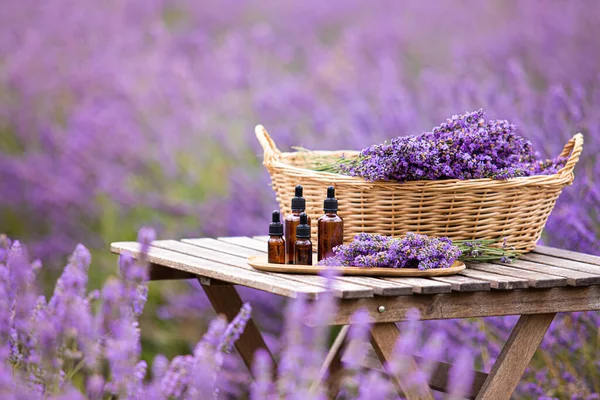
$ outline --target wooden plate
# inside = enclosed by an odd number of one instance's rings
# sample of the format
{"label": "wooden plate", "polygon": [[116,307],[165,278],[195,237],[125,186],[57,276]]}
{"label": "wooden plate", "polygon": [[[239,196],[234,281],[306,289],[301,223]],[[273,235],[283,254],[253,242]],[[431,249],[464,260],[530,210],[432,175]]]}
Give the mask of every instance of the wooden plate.
{"label": "wooden plate", "polygon": [[[422,271],[416,268],[370,268],[348,267],[341,266],[337,267],[312,266],[300,265],[272,264],[267,262],[267,255],[248,256],[247,263],[256,269],[270,272],[300,274],[316,274],[331,267],[342,275],[382,276],[409,277],[429,277],[453,275],[461,271],[466,268],[464,263],[456,260],[450,268],[439,268]],[[314,264],[318,263],[315,254],[313,260]]]}

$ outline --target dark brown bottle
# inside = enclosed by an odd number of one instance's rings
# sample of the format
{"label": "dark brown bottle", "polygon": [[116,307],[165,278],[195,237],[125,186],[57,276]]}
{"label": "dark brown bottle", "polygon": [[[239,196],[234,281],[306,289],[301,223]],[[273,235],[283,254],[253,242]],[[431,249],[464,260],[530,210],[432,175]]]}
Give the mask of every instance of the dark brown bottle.
{"label": "dark brown bottle", "polygon": [[308,217],[306,213],[302,212],[299,217],[299,223],[296,230],[295,254],[294,263],[296,265],[312,265],[312,244],[310,238],[310,227],[308,224]]}
{"label": "dark brown bottle", "polygon": [[272,221],[269,226],[268,255],[268,263],[285,264],[285,241],[283,237],[283,225],[280,221],[280,212],[276,210],[272,212]]}
{"label": "dark brown bottle", "polygon": [[[291,205],[292,213],[286,216],[285,221],[285,255],[287,264],[294,264],[296,235],[296,229],[300,221],[300,214],[305,211],[306,205],[306,200],[302,197],[303,189],[301,185],[297,185],[295,188],[295,195],[291,201]],[[310,217],[308,217],[308,225],[310,229],[311,220]]]}
{"label": "dark brown bottle", "polygon": [[318,219],[318,261],[334,256],[333,248],[339,245],[343,244],[343,219],[337,215],[338,207],[338,202],[335,196],[335,190],[333,186],[327,188],[327,197],[324,201],[324,210],[325,214]]}

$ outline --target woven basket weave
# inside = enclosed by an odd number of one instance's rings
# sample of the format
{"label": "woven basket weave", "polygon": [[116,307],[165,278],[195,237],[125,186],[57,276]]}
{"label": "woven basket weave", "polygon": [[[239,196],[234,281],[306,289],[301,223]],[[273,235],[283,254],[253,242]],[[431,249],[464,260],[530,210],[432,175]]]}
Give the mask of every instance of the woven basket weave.
{"label": "woven basket weave", "polygon": [[[580,156],[583,145],[583,134],[576,134],[565,146],[560,156],[569,156],[567,163],[557,174],[523,177],[505,180],[484,179],[395,182],[368,182],[361,178],[307,169],[307,157],[303,152],[281,153],[263,126],[258,125],[254,131],[264,151],[264,164],[271,176],[272,184],[283,214],[289,213],[295,185],[302,184],[307,204],[307,212],[313,220],[312,239],[316,243],[316,219],[323,214],[322,208],[327,186],[334,185],[340,208],[339,214],[344,220],[344,243],[350,242],[357,233],[364,232],[395,236],[401,236],[410,230],[432,236],[447,236],[454,240],[467,239],[494,239],[506,237],[508,244],[514,246],[517,252],[523,253],[534,249],[548,218],[562,189],[573,182],[574,177],[573,170]],[[357,151],[315,151],[319,155],[335,159],[343,154],[349,157],[357,155]]]}

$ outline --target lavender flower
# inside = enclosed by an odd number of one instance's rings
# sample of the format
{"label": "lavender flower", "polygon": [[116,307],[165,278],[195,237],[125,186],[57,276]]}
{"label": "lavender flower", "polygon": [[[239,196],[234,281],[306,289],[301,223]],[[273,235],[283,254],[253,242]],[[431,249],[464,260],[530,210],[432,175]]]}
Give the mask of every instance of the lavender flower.
{"label": "lavender flower", "polygon": [[566,162],[566,158],[558,158],[554,160],[538,160],[532,148],[532,144],[516,134],[516,126],[504,120],[495,120],[485,121],[483,108],[477,111],[454,116],[435,128],[430,132],[419,135],[394,138],[390,142],[372,146],[362,150],[356,159],[349,160],[343,159],[333,167],[337,172],[352,176],[359,176],[369,181],[399,181],[451,179],[477,179],[481,178],[506,179],[522,176],[556,173]]}
{"label": "lavender flower", "polygon": [[335,255],[334,260],[326,259],[320,261],[319,265],[342,265],[368,268],[372,267],[415,268],[422,270],[433,268],[448,268],[462,254],[461,250],[452,244],[451,240],[447,238],[430,238],[425,235],[408,232],[405,237],[396,239],[386,236],[362,233],[356,236],[350,244],[337,246],[334,250]]}
{"label": "lavender flower", "polygon": [[239,313],[234,319],[227,327],[223,333],[220,339],[219,348],[218,346],[219,351],[227,353],[231,351],[235,342],[238,340],[251,316],[252,309],[249,303],[244,303]]}
{"label": "lavender flower", "polygon": [[[536,148],[555,156],[574,132],[585,132],[587,143],[576,170],[574,185],[565,189],[548,221],[542,243],[598,255],[600,191],[598,103],[600,98],[597,49],[599,2],[538,2],[471,2],[462,10],[449,3],[398,2],[382,8],[358,3],[309,1],[274,7],[268,2],[235,3],[229,8],[177,0],[164,7],[158,3],[133,0],[124,8],[101,2],[59,0],[55,7],[41,7],[33,0],[6,2],[0,17],[0,90],[5,94],[0,101],[0,229],[27,242],[32,255],[44,258],[46,268],[62,267],[62,258],[81,241],[105,252],[105,244],[135,230],[140,218],[151,216],[169,236],[228,235],[258,235],[264,211],[273,209],[275,199],[257,154],[261,153],[251,129],[239,129],[240,121],[264,120],[281,150],[300,141],[307,147],[323,149],[361,148],[399,134],[432,126],[454,112],[483,106],[496,116],[506,116]],[[593,398],[599,369],[593,357],[598,313],[559,315],[514,397]],[[468,343],[488,370],[515,320],[510,317],[470,321],[427,321],[425,331],[448,331],[448,358],[454,358],[460,343]],[[173,323],[152,325],[152,309],[145,310],[148,351],[164,344],[165,336],[182,323],[205,326],[208,302],[196,285],[173,293],[157,285],[151,289],[167,299]],[[282,302],[247,289],[242,296],[252,302],[261,326],[275,339],[282,336]],[[362,398],[375,397],[386,385],[386,379],[376,374],[361,379]],[[578,387],[561,383],[564,370],[581,371]],[[29,395],[27,376],[14,376],[16,390],[25,397]],[[224,209],[238,210],[222,218],[190,218]],[[16,340],[0,350],[33,348]],[[114,267],[96,263],[93,270],[114,272]],[[240,385],[231,384],[231,393],[239,398]],[[160,391],[146,391],[147,400]],[[225,179],[213,179],[217,169]],[[227,376],[244,376],[244,369]],[[260,23],[247,15],[261,15]],[[278,339],[268,343],[276,350]],[[440,42],[441,53],[431,42]],[[240,118],[231,118],[233,108]]]}
{"label": "lavender flower", "polygon": [[453,367],[450,372],[448,381],[449,383],[448,393],[450,394],[452,399],[457,399],[464,398],[464,395],[469,392],[474,376],[472,355],[467,351],[460,353],[454,363]]}
{"label": "lavender flower", "polygon": [[251,388],[250,395],[250,400],[267,400],[275,398],[274,391],[274,386],[272,380],[272,362],[270,356],[263,349],[259,349],[255,354],[254,369],[254,375],[256,378]]}

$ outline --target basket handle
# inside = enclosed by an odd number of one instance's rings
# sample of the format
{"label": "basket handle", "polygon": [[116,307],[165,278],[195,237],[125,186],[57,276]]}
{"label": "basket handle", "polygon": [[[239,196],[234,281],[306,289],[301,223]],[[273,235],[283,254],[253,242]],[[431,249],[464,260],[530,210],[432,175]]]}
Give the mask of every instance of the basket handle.
{"label": "basket handle", "polygon": [[582,134],[578,133],[571,139],[567,143],[558,157],[568,157],[567,161],[564,167],[559,170],[558,174],[562,177],[570,175],[569,184],[571,184],[574,178],[573,170],[578,161],[583,148],[584,139]]}
{"label": "basket handle", "polygon": [[256,136],[264,151],[264,165],[268,164],[279,159],[281,155],[281,151],[277,147],[272,139],[262,124],[255,127],[255,132]]}

